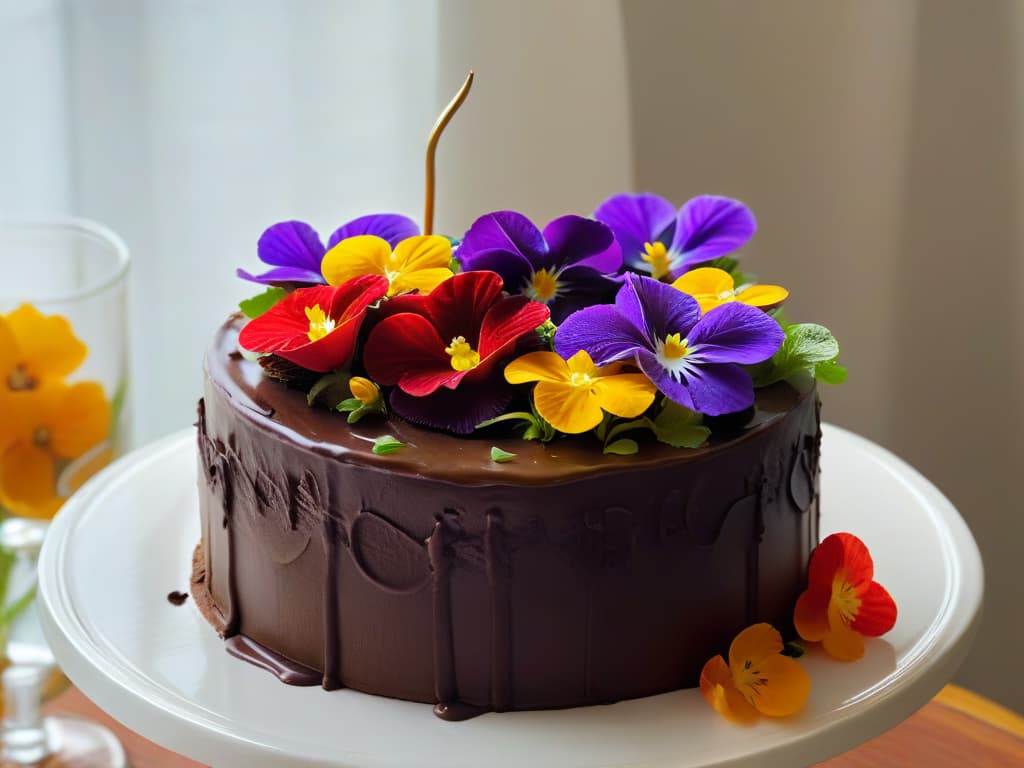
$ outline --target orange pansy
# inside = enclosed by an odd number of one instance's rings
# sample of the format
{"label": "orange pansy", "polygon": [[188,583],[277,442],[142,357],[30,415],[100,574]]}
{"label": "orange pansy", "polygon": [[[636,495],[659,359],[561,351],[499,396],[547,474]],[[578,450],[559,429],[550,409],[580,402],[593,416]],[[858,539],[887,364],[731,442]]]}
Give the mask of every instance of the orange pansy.
{"label": "orange pansy", "polygon": [[87,353],[87,347],[75,336],[68,320],[60,315],[45,316],[28,303],[8,314],[0,317],[0,387],[10,392],[20,392],[35,388],[45,380],[67,376],[81,364]]}
{"label": "orange pansy", "polygon": [[812,554],[809,566],[808,587],[798,600],[794,612],[794,621],[797,631],[804,640],[822,643],[825,651],[834,657],[843,660],[856,660],[864,655],[863,636],[880,636],[893,628],[897,615],[897,608],[890,594],[873,579],[873,561],[867,548],[860,539],[850,533],[836,533],[823,540]]}
{"label": "orange pansy", "polygon": [[730,646],[728,665],[721,655],[714,657],[705,664],[700,676],[700,688],[704,697],[715,710],[728,719],[743,724],[749,724],[756,720],[759,714],[775,717],[787,716],[795,713],[803,707],[810,693],[811,679],[797,661],[781,654],[784,647],[781,635],[768,623],[759,623],[745,629],[737,635]]}

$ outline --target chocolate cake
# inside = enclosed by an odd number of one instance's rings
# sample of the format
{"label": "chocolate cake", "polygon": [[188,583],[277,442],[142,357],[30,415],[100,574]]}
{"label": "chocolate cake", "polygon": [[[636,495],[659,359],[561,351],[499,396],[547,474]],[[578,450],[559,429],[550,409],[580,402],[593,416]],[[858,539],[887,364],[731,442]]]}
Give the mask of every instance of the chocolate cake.
{"label": "chocolate cake", "polygon": [[[199,406],[199,489],[203,534],[194,558],[193,593],[206,618],[227,638],[232,652],[274,672],[285,682],[341,687],[434,705],[439,716],[458,720],[481,712],[568,707],[608,703],[696,685],[703,664],[747,625],[765,620],[782,629],[792,626],[792,607],[805,586],[808,559],[818,540],[819,404],[814,384],[799,391],[783,380],[756,389],[754,408],[719,421],[705,445],[686,450],[643,439],[636,455],[609,455],[583,436],[562,436],[551,442],[446,434],[391,415],[348,424],[341,413],[308,406],[306,393],[265,376],[259,364],[243,359],[236,342],[244,321],[235,316],[218,332],[205,360],[205,395]],[[405,446],[395,453],[374,453],[374,439],[387,434]],[[514,461],[494,462],[489,451],[495,442],[516,455]]]}

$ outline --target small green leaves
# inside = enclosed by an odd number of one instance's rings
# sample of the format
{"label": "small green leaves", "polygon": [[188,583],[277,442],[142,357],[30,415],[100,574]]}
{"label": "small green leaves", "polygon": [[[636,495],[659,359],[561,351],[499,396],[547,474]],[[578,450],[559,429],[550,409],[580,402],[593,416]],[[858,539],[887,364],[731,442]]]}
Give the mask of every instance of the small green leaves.
{"label": "small green leaves", "polygon": [[785,326],[785,338],[781,347],[771,359],[770,365],[758,370],[755,376],[756,386],[763,386],[802,375],[809,375],[826,383],[840,383],[846,379],[846,369],[838,364],[839,345],[832,333],[823,326],[811,323],[804,323]]}
{"label": "small green leaves", "polygon": [[603,453],[608,454],[622,455],[623,456],[636,454],[639,450],[639,446],[637,442],[631,439],[623,438],[615,441],[605,446]]}
{"label": "small green leaves", "polygon": [[781,655],[793,658],[801,658],[806,652],[804,647],[801,641],[797,639],[786,642],[781,653]]}
{"label": "small green leaves", "polygon": [[676,448],[696,448],[704,444],[711,433],[710,429],[700,423],[702,418],[700,414],[666,399],[662,410],[654,420],[653,425],[653,430],[657,439],[661,442]]}
{"label": "small green leaves", "polygon": [[261,316],[287,295],[287,293],[283,288],[277,287],[271,287],[262,293],[240,302],[239,307],[243,314],[247,317],[251,319]]}
{"label": "small green leaves", "polygon": [[384,435],[374,439],[374,443],[372,449],[373,453],[379,455],[385,455],[393,453],[405,447],[405,444],[399,441],[391,435]]}
{"label": "small green leaves", "polygon": [[549,318],[545,323],[537,328],[536,332],[540,338],[542,343],[547,349],[554,350],[554,337],[557,327]]}
{"label": "small green leaves", "polygon": [[508,413],[482,422],[476,425],[476,429],[482,429],[505,421],[522,422],[520,426],[524,428],[523,439],[532,440],[539,440],[543,442],[550,442],[556,435],[556,430],[535,411],[531,412],[520,411]]}
{"label": "small green leaves", "polygon": [[315,382],[307,394],[307,404],[312,406],[319,398],[323,404],[328,405],[332,402],[336,402],[338,397],[348,393],[348,381],[351,375],[346,371],[336,371],[324,375]]}
{"label": "small green leaves", "polygon": [[492,446],[490,452],[491,461],[498,463],[506,463],[515,458],[517,454],[505,451],[496,446]]}
{"label": "small green leaves", "polygon": [[356,397],[351,397],[341,401],[336,407],[336,410],[348,414],[347,421],[350,424],[357,424],[361,419],[370,414],[386,414],[386,409],[383,399],[378,399],[375,403],[368,405]]}

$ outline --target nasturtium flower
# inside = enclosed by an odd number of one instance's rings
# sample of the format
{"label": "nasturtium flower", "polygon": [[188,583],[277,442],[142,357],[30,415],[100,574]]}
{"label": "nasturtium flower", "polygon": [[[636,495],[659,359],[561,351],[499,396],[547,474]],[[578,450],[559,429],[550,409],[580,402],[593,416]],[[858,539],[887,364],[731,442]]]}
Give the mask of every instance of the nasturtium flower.
{"label": "nasturtium flower", "polygon": [[265,230],[258,242],[257,253],[259,259],[274,268],[259,275],[254,275],[242,269],[237,269],[238,276],[249,281],[270,285],[283,284],[315,285],[326,283],[320,269],[325,253],[342,240],[355,236],[370,235],[380,237],[393,246],[402,240],[419,234],[418,226],[409,218],[396,214],[373,214],[354,219],[333,232],[325,247],[318,234],[309,224],[299,221],[287,221],[276,224]]}
{"label": "nasturtium flower", "polygon": [[611,296],[618,286],[615,276],[622,264],[621,252],[612,231],[602,223],[574,215],[563,216],[547,224],[543,232],[522,214],[512,211],[496,211],[479,217],[466,233],[456,253],[456,258],[465,270],[490,270],[500,274],[509,293],[519,293],[548,306],[556,324],[573,311],[589,304],[598,303]]}
{"label": "nasturtium flower", "polygon": [[12,393],[24,393],[35,389],[50,379],[61,379],[74,371],[86,359],[87,346],[76,337],[68,320],[60,315],[44,315],[31,305],[25,304],[5,315],[0,315],[0,389]]}
{"label": "nasturtium flower", "polygon": [[634,418],[642,414],[653,402],[657,388],[644,374],[626,372],[624,363],[615,363],[601,367],[596,366],[586,350],[580,350],[567,360],[552,352],[540,351],[529,353],[513,361],[505,369],[505,379],[513,384],[537,382],[533,392],[533,398],[537,413],[556,429],[566,434],[578,434],[594,428],[603,420],[605,411],[619,417]]}
{"label": "nasturtium flower", "polygon": [[748,627],[738,634],[730,645],[727,664],[721,655],[713,657],[705,664],[700,677],[700,689],[705,699],[718,713],[735,722],[747,724],[756,720],[759,714],[775,717],[782,717],[794,714],[803,707],[810,693],[811,682],[807,673],[797,661],[782,654],[784,646],[780,634],[768,623],[760,623]]}
{"label": "nasturtium flower", "polygon": [[501,276],[487,270],[458,273],[427,295],[405,295],[391,300],[381,309],[387,316],[374,327],[366,342],[362,360],[369,375],[382,386],[397,385],[388,398],[391,408],[406,420],[460,434],[470,434],[478,424],[501,413],[512,397],[512,390],[501,374],[500,365],[515,353],[518,345],[549,318],[548,308],[523,296],[503,296]]}
{"label": "nasturtium flower", "polygon": [[656,279],[673,280],[692,267],[727,254],[743,246],[756,232],[756,219],[744,204],[731,198],[707,195],[696,197],[686,202],[678,212],[668,200],[654,194],[620,194],[607,199],[597,207],[593,217],[611,227],[621,248],[624,263],[629,269],[649,274]]}
{"label": "nasturtium flower", "polygon": [[780,286],[755,284],[736,287],[733,276],[724,270],[712,267],[699,267],[683,274],[672,283],[673,287],[694,297],[699,303],[701,310],[705,313],[725,303],[738,302],[763,309],[770,309],[783,303],[788,296],[788,291]]}
{"label": "nasturtium flower", "polygon": [[555,350],[565,359],[583,348],[599,366],[621,361],[633,363],[673,402],[695,411],[712,416],[745,410],[754,403],[753,385],[749,375],[740,366],[761,362],[771,357],[781,345],[784,334],[777,322],[762,311],[739,303],[724,304],[702,316],[697,300],[665,283],[628,273],[613,305],[590,306],[571,315],[559,326],[555,336]]}
{"label": "nasturtium flower", "polygon": [[330,249],[324,257],[321,268],[324,276],[329,284],[339,284],[360,275],[380,275],[386,278],[389,284],[387,293],[388,297],[415,291],[426,295],[453,274],[450,268],[452,258],[451,243],[447,238],[434,235],[420,235],[404,239],[393,247],[387,241],[373,235],[362,235],[345,239]]}
{"label": "nasturtium flower", "polygon": [[896,605],[889,593],[873,579],[874,565],[868,549],[860,539],[850,533],[836,533],[825,538],[812,553],[809,565],[807,590],[798,598],[794,612],[794,623],[799,634],[804,640],[821,643],[829,655],[842,660],[857,660],[865,654],[863,636],[881,636],[894,626],[897,615]]}
{"label": "nasturtium flower", "polygon": [[81,382],[71,385],[58,380],[48,380],[32,390],[15,395],[6,395],[7,400],[0,403],[6,409],[0,423],[0,506],[18,515],[39,518],[48,518],[54,515],[65,499],[58,491],[57,473],[59,464],[72,461],[99,447],[108,439],[111,421],[111,408],[101,385],[96,382]]}
{"label": "nasturtium flower", "polygon": [[360,328],[368,308],[387,294],[388,282],[382,276],[368,275],[355,278],[338,286],[319,286],[296,289],[266,312],[246,324],[239,335],[239,345],[250,352],[274,354],[310,371],[325,372],[344,367],[352,358]]}

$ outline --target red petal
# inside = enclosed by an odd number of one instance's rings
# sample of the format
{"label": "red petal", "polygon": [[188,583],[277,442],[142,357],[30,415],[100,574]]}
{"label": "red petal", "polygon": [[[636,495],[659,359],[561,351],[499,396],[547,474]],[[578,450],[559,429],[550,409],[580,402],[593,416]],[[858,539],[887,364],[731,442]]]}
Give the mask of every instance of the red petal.
{"label": "red petal", "polygon": [[446,344],[456,336],[464,336],[483,358],[479,340],[485,315],[500,296],[503,283],[501,277],[494,272],[484,271],[472,271],[459,274],[443,282],[424,299],[422,312],[432,323]]}
{"label": "red petal", "polygon": [[324,373],[343,367],[348,364],[353,355],[362,319],[361,315],[339,326],[322,338],[314,342],[310,342],[307,335],[305,344],[296,348],[279,350],[276,354],[305,369]]}
{"label": "red petal", "polygon": [[368,338],[363,355],[363,362],[371,378],[380,384],[388,385],[399,384],[408,394],[419,396],[429,394],[454,379],[460,380],[464,374],[452,369],[449,356],[443,351],[446,345],[428,319],[417,314],[403,313],[386,318],[375,327]]}
{"label": "red petal", "polygon": [[808,571],[808,591],[823,592],[827,595],[831,595],[833,580],[843,561],[843,551],[842,540],[836,535],[831,535],[822,541],[813,551],[810,559]]}
{"label": "red petal", "polygon": [[478,350],[482,359],[486,359],[503,348],[544,323],[550,317],[550,310],[544,305],[530,300],[524,296],[514,296],[500,300],[489,309],[484,317],[480,330]]}
{"label": "red petal", "polygon": [[378,275],[363,275],[352,279],[336,287],[335,294],[330,304],[329,314],[339,322],[343,322],[361,313],[371,305],[386,295],[389,285],[385,277]]}
{"label": "red petal", "polygon": [[862,540],[850,533],[839,533],[832,535],[841,541],[843,552],[843,567],[846,572],[848,581],[857,588],[865,587],[873,581],[873,561],[867,548]]}
{"label": "red petal", "polygon": [[854,630],[866,636],[879,636],[891,630],[895,623],[897,616],[897,608],[893,599],[889,594],[879,583],[872,581],[863,592],[859,594],[861,604],[856,617],[850,626]]}

